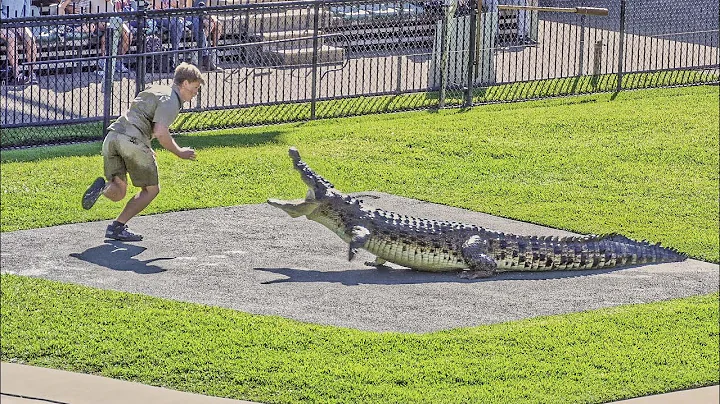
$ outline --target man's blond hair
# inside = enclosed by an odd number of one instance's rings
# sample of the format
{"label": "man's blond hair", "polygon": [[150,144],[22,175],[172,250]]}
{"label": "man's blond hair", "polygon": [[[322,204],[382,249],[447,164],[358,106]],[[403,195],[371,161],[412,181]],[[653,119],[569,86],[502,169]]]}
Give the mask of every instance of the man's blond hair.
{"label": "man's blond hair", "polygon": [[174,75],[174,83],[179,86],[185,81],[194,82],[200,82],[201,85],[204,85],[205,83],[200,71],[196,66],[185,62],[183,62],[176,67]]}

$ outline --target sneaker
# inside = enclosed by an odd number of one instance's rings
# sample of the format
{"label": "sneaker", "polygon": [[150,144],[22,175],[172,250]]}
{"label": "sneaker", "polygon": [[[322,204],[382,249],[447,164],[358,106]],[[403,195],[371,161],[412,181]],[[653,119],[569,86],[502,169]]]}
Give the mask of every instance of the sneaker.
{"label": "sneaker", "polygon": [[203,61],[203,67],[205,71],[210,72],[224,72],[224,69],[216,65],[215,61],[210,57],[205,57]]}
{"label": "sneaker", "polygon": [[39,84],[39,80],[36,74],[34,73],[35,72],[31,73],[28,79],[28,84],[33,85]]}
{"label": "sneaker", "polygon": [[523,45],[536,45],[539,43],[527,36],[522,36],[520,44]]}
{"label": "sneaker", "polygon": [[29,84],[29,80],[26,76],[22,74],[19,74],[11,78],[8,78],[7,83],[7,85],[12,86],[24,86]]}
{"label": "sneaker", "polygon": [[122,241],[140,241],[144,238],[142,235],[136,234],[131,231],[126,224],[119,226],[113,226],[111,223],[106,230],[106,237],[112,239]]}
{"label": "sneaker", "polygon": [[103,193],[106,184],[104,178],[98,177],[93,183],[85,192],[82,199],[82,207],[86,210],[90,209],[95,203],[99,197]]}

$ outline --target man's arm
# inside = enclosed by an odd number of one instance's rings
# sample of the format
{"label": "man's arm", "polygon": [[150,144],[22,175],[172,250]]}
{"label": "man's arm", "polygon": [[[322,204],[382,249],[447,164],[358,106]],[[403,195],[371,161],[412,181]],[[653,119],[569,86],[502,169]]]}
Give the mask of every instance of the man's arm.
{"label": "man's arm", "polygon": [[160,144],[166,149],[182,159],[187,159],[194,160],[196,156],[193,149],[185,147],[179,147],[169,132],[169,128],[163,124],[155,123],[153,130],[153,137],[157,138]]}

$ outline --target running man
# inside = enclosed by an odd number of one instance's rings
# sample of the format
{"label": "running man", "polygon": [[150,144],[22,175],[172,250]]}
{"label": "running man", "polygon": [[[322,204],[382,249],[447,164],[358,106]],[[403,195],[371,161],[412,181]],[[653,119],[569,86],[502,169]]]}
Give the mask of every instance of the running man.
{"label": "running man", "polygon": [[144,237],[131,231],[127,226],[127,222],[147,207],[159,193],[158,165],[150,141],[155,137],[163,147],[182,159],[194,160],[196,156],[194,149],[183,147],[179,147],[169,132],[169,128],[178,115],[184,103],[192,100],[205,83],[198,68],[192,64],[182,63],[175,69],[173,86],[153,86],[139,93],[127,111],[108,127],[108,133],[104,140],[102,149],[105,178],[98,177],[83,195],[82,202],[83,209],[90,209],[98,199],[102,195],[115,202],[121,201],[126,195],[128,173],[134,186],[141,188],[140,192],[130,199],[116,220],[107,227],[106,234],[107,238],[123,241],[140,241]]}

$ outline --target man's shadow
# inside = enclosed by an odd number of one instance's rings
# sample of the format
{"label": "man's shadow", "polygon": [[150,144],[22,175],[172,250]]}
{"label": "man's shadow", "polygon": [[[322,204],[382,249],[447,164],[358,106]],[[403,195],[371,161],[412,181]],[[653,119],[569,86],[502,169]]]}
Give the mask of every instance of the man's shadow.
{"label": "man's shadow", "polygon": [[152,274],[166,271],[157,265],[149,265],[149,263],[160,260],[169,260],[174,258],[155,258],[143,261],[133,258],[146,250],[146,247],[137,246],[135,245],[113,240],[106,240],[104,244],[90,248],[81,253],[71,253],[70,256],[88,262],[118,271],[132,271],[141,274]]}

